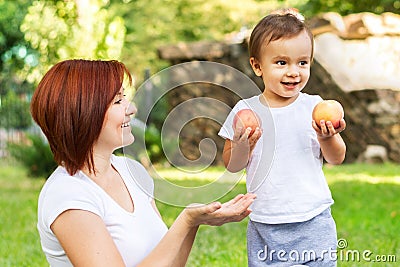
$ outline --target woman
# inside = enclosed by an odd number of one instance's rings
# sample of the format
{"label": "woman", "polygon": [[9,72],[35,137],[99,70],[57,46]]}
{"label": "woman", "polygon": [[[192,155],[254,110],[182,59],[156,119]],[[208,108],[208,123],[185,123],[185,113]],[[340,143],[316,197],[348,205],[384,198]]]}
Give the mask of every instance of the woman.
{"label": "woman", "polygon": [[227,222],[240,221],[250,214],[249,206],[256,196],[252,194],[239,195],[230,201],[223,204],[217,203],[185,208],[168,230],[164,224],[154,202],[153,193],[154,184],[144,167],[134,160],[113,155],[116,149],[131,144],[134,140],[129,124],[130,116],[136,113],[136,108],[125,99],[122,84],[125,79],[131,85],[132,79],[125,65],[117,61],[66,60],[55,65],[44,76],[33,96],[31,104],[31,112],[34,119],[41,128],[48,140],[55,159],[59,166],[47,180],[40,193],[38,207],[38,229],[43,250],[51,266],[184,266],[186,262],[200,224],[221,225]]}

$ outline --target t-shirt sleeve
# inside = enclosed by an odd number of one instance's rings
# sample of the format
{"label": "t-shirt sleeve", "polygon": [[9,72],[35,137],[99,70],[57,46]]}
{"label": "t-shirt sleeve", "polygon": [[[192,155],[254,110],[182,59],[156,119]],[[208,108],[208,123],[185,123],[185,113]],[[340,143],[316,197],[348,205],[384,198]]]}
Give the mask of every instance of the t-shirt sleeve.
{"label": "t-shirt sleeve", "polygon": [[44,205],[41,209],[43,222],[49,230],[51,225],[59,215],[68,210],[85,210],[101,216],[104,214],[101,202],[95,194],[87,189],[84,185],[84,182],[74,177],[60,177],[49,186],[44,193],[42,205]]}
{"label": "t-shirt sleeve", "polygon": [[229,139],[232,140],[233,138],[234,133],[233,126],[233,121],[235,116],[237,112],[243,109],[249,108],[252,109],[252,101],[254,101],[254,97],[249,99],[245,99],[239,100],[228,115],[219,132],[218,131],[218,135],[225,139]]}
{"label": "t-shirt sleeve", "polygon": [[323,101],[322,97],[319,95],[311,95],[311,96],[310,100],[312,101],[313,108],[314,107],[320,102]]}
{"label": "t-shirt sleeve", "polygon": [[234,135],[233,124],[234,117],[239,110],[243,108],[242,105],[242,100],[240,100],[232,109],[230,113],[228,115],[219,132],[218,131],[218,135],[225,139],[229,139],[232,140]]}

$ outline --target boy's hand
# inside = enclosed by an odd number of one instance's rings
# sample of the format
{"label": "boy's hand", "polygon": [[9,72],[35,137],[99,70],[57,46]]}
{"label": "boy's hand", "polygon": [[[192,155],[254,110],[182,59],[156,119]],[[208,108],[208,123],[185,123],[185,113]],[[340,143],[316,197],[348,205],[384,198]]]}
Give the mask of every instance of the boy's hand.
{"label": "boy's hand", "polygon": [[223,157],[224,164],[228,171],[235,173],[240,171],[247,166],[249,160],[257,142],[261,136],[262,131],[258,126],[255,130],[253,134],[249,137],[250,133],[252,131],[250,127],[245,129],[242,127],[238,127],[234,129],[234,135],[231,141],[228,138],[225,142],[224,149],[222,157]]}
{"label": "boy's hand", "polygon": [[344,119],[342,119],[341,118],[339,127],[335,129],[330,121],[327,121],[321,120],[320,124],[321,126],[321,128],[318,127],[314,119],[312,122],[312,126],[316,132],[319,139],[320,138],[328,138],[333,136],[343,131],[346,127],[346,123]]}
{"label": "boy's hand", "polygon": [[242,148],[248,151],[252,151],[260,137],[261,137],[262,131],[259,127],[256,128],[253,134],[249,137],[250,133],[251,133],[252,129],[249,127],[244,130],[243,129],[242,127],[237,127],[234,131],[234,135],[232,141],[232,148]]}

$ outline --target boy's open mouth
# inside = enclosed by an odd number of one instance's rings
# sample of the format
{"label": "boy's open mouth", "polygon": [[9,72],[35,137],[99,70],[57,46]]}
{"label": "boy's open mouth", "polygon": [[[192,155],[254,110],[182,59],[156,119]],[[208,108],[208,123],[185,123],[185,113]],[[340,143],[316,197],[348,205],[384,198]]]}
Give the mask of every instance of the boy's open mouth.
{"label": "boy's open mouth", "polygon": [[284,85],[289,86],[295,86],[299,84],[301,82],[280,82]]}

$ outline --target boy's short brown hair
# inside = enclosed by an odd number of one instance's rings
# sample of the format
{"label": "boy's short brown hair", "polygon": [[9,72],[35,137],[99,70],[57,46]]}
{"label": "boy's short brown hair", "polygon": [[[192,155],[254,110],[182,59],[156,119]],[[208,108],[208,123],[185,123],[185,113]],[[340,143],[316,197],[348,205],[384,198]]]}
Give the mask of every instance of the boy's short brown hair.
{"label": "boy's short brown hair", "polygon": [[311,59],[313,58],[314,46],[313,35],[311,31],[300,18],[299,19],[300,14],[295,14],[292,9],[286,9],[284,10],[277,11],[267,16],[260,20],[253,30],[250,37],[249,44],[249,56],[254,58],[260,61],[260,52],[263,45],[266,45],[273,41],[283,38],[289,38],[293,37],[297,35],[303,31],[306,31],[310,38],[311,44],[312,46]]}

